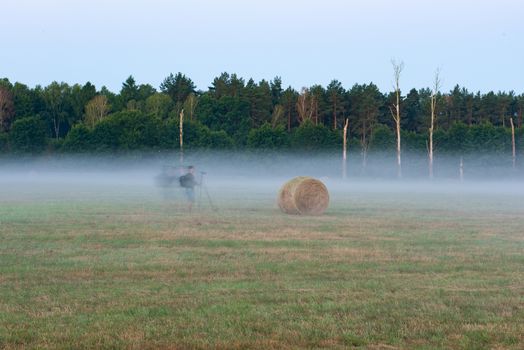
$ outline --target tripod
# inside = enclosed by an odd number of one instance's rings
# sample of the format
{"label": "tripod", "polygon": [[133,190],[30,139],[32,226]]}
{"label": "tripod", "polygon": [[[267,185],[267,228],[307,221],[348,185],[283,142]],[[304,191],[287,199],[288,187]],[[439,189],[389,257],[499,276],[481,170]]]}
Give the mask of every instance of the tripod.
{"label": "tripod", "polygon": [[218,211],[218,208],[214,205],[210,195],[208,191],[207,187],[204,182],[204,175],[206,175],[206,172],[201,172],[199,192],[199,198],[198,205],[199,209],[201,207],[202,199],[202,192],[204,192],[207,198],[208,202],[211,207],[213,211]]}

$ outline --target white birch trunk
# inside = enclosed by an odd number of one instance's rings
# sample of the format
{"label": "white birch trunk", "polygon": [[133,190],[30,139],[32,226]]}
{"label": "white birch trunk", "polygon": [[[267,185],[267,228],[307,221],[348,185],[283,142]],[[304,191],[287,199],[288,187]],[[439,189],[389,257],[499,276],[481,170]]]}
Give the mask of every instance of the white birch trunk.
{"label": "white birch trunk", "polygon": [[183,139],[183,125],[184,115],[184,111],[183,108],[180,114],[179,133],[180,152],[180,164],[183,165],[184,159]]}
{"label": "white birch trunk", "polygon": [[515,133],[515,126],[514,128],[513,118],[510,118],[511,131],[512,135],[512,168],[515,169],[516,167],[516,152]]}
{"label": "white birch trunk", "polygon": [[394,106],[395,111],[391,110],[392,115],[394,120],[396,124],[397,152],[397,177],[402,178],[401,150],[401,140],[400,107],[400,88],[399,84],[400,76],[404,66],[403,62],[397,64],[393,59],[392,62],[394,73],[394,85],[396,96],[396,103]]}
{"label": "white birch trunk", "polygon": [[429,177],[431,181],[434,176],[434,146],[433,141],[434,127],[436,115],[437,96],[440,86],[440,78],[439,76],[440,72],[438,68],[435,74],[434,88],[431,98],[431,115],[429,131],[428,163],[429,171]]}
{"label": "white birch trunk", "polygon": [[347,133],[348,125],[348,121],[347,117],[344,124],[343,133],[343,153],[342,160],[343,164],[342,165],[343,179],[347,179]]}

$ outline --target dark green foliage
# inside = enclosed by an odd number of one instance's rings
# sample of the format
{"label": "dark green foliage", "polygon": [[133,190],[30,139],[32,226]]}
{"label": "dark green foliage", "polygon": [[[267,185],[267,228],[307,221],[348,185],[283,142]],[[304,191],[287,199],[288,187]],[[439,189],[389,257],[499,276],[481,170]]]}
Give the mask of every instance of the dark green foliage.
{"label": "dark green foliage", "polygon": [[416,89],[412,89],[406,97],[402,110],[404,114],[403,118],[401,118],[401,125],[404,130],[411,131],[420,131],[424,124],[424,120],[425,116],[423,115],[419,93]]}
{"label": "dark green foliage", "polygon": [[[109,116],[97,124],[91,134],[91,141],[95,151],[119,151],[149,149],[156,148],[160,142],[160,137],[161,121],[156,117],[137,111],[127,111],[115,113]],[[84,133],[84,131],[78,133]]]}
{"label": "dark green foliage", "polygon": [[446,151],[446,146],[448,139],[448,135],[445,131],[441,129],[436,129],[433,135],[434,148],[434,152],[438,154],[447,152]]}
{"label": "dark green foliage", "polygon": [[0,131],[0,153],[6,153],[8,150],[8,134]]}
{"label": "dark green foliage", "polygon": [[269,121],[271,117],[272,106],[272,92],[269,83],[263,79],[258,85],[250,78],[244,90],[245,101],[249,107],[248,113],[251,123],[251,127],[257,127]]}
{"label": "dark green foliage", "polygon": [[[444,152],[449,153],[462,154],[468,151],[471,147],[471,138],[476,136],[469,133],[469,129],[465,124],[461,123],[456,123],[446,132],[441,130],[437,130],[434,135],[435,145],[435,150],[438,152]],[[474,128],[479,128],[475,126]]]}
{"label": "dark green foliage", "polygon": [[298,93],[289,86],[283,93],[281,99],[281,104],[283,108],[286,122],[286,128],[289,133],[292,127],[296,126],[297,120],[297,114],[296,105]]}
{"label": "dark green foliage", "polygon": [[119,147],[119,134],[120,130],[116,126],[114,122],[109,117],[102,122],[98,123],[95,128],[91,133],[91,140],[92,144],[91,146],[94,151],[99,152],[116,151]]}
{"label": "dark green foliage", "polygon": [[[185,148],[198,148],[202,146],[201,141],[205,132],[210,130],[200,123],[196,122],[186,121],[185,120],[183,128],[183,139]],[[174,119],[170,125],[171,125],[170,129],[174,134],[175,147],[179,147],[179,119]]]}
{"label": "dark green foliage", "polygon": [[328,128],[322,125],[314,125],[311,121],[307,121],[295,130],[292,136],[291,143],[294,149],[305,151],[321,150],[324,149],[334,148],[340,145],[342,141],[342,138],[339,133],[333,132]]}
{"label": "dark green foliage", "polygon": [[161,119],[165,119],[168,117],[170,109],[173,107],[173,102],[169,95],[162,93],[155,93],[147,98],[145,102],[145,109],[146,113],[152,114],[157,117]]}
{"label": "dark green foliage", "polygon": [[47,144],[46,135],[46,126],[43,120],[38,117],[26,117],[16,120],[13,124],[9,136],[9,143],[12,151],[16,153],[33,154],[37,154],[43,152],[45,149]]}
{"label": "dark green foliage", "polygon": [[249,133],[247,142],[247,146],[254,149],[282,149],[288,145],[288,135],[282,125],[273,129],[269,123],[266,123],[257,129],[251,129]]}
{"label": "dark green foliage", "polygon": [[370,147],[370,151],[385,151],[394,150],[396,146],[396,138],[394,132],[388,127],[383,125],[379,125],[374,129],[371,140]]}
{"label": "dark green foliage", "polygon": [[123,107],[125,107],[130,100],[135,100],[135,102],[138,98],[138,87],[135,80],[133,76],[129,76],[126,80],[122,85],[122,88],[120,92],[120,98],[122,106]]}
{"label": "dark green foliage", "polygon": [[60,139],[52,138],[50,139],[48,139],[47,149],[49,153],[50,152],[58,153],[63,151],[63,147],[64,139]]}
{"label": "dark green foliage", "polygon": [[244,79],[240,78],[235,74],[230,75],[225,72],[218,77],[213,80],[212,85],[209,89],[211,96],[218,99],[224,96],[239,97],[244,94],[245,83]]}
{"label": "dark green foliage", "polygon": [[119,148],[123,150],[129,150],[147,148],[152,148],[158,145],[159,139],[160,120],[155,117],[138,112],[119,112],[106,119],[105,122],[112,124],[119,130]]}
{"label": "dark green foliage", "polygon": [[345,91],[341,83],[337,80],[332,80],[326,89],[327,101],[328,103],[326,120],[326,124],[331,126],[334,128],[342,127],[343,123],[343,119],[342,117],[344,113],[346,108],[346,104],[344,100]]}
{"label": "dark green foliage", "polygon": [[424,153],[428,151],[428,136],[423,133],[417,133],[413,131],[401,131],[401,144],[402,150],[412,153]]}
{"label": "dark green foliage", "polygon": [[[184,149],[231,149],[234,145],[234,141],[224,130],[216,131],[210,130],[207,126],[203,125],[199,122],[191,121],[184,121],[183,129]],[[161,137],[160,147],[166,149],[179,149],[180,145],[180,128],[179,119],[172,118],[168,120],[162,130]]]}
{"label": "dark green foliage", "polygon": [[67,119],[68,123],[68,127],[82,120],[84,114],[84,110],[86,105],[90,100],[96,96],[96,90],[95,86],[88,82],[83,86],[76,84],[71,88],[70,105],[71,110],[69,111]]}
{"label": "dark green foliage", "polygon": [[[167,149],[178,149],[180,144],[179,139],[180,141],[179,119],[173,118],[169,118],[162,129],[160,147]],[[183,130],[184,148],[188,149],[193,148],[198,148],[200,145],[205,126],[197,122],[188,121],[184,121]]]}
{"label": "dark green foliage", "polygon": [[498,114],[497,97],[494,92],[490,91],[490,92],[483,96],[480,106],[481,116],[480,123],[487,123],[485,122],[498,123]]}
{"label": "dark green foliage", "polygon": [[282,80],[281,78],[277,76],[270,82],[272,101],[272,105],[274,106],[280,103],[280,100],[282,96],[283,91],[282,84]]}
{"label": "dark green foliage", "polygon": [[[103,87],[98,91],[92,83],[70,85],[58,82],[32,88],[18,82],[12,83],[7,79],[0,79],[2,90],[0,117],[3,132],[0,142],[0,152],[33,152],[50,146],[49,151],[80,152],[109,152],[150,149],[175,149],[179,147],[178,119],[183,108],[185,113],[184,147],[204,149],[219,148],[284,149],[311,150],[338,147],[341,143],[340,130],[345,119],[349,119],[349,134],[350,149],[369,147],[369,152],[394,150],[396,145],[393,120],[390,108],[395,99],[395,94],[390,92],[383,93],[373,84],[356,84],[348,91],[335,79],[326,87],[317,84],[304,89],[308,92],[306,107],[301,118],[297,110],[298,92],[290,87],[283,89],[281,77],[275,77],[271,82],[247,80],[225,72],[215,78],[207,91],[198,91],[190,78],[181,73],[171,74],[161,83],[159,94],[150,84],[137,84],[132,75],[124,82],[119,93],[115,94]],[[516,126],[517,153],[524,152],[524,94],[500,92],[474,93],[457,85],[450,91],[437,94],[436,117],[434,140],[436,154],[458,155],[496,153],[503,158],[511,155],[510,117]],[[400,100],[402,137],[401,147],[404,152],[427,153],[431,89],[410,89]],[[11,127],[15,121],[36,115],[40,116],[45,136],[55,139],[44,142],[36,137],[34,149],[28,146],[32,141],[12,133]],[[107,103],[90,104],[89,115],[101,121],[92,129],[85,128],[86,106],[97,94],[107,97]],[[311,120],[304,124],[300,118]]]}
{"label": "dark green foliage", "polygon": [[520,128],[518,129],[517,129],[515,133],[516,141],[516,146],[517,150],[519,153],[524,151],[524,129]]}
{"label": "dark green foliage", "polygon": [[363,85],[355,84],[348,93],[348,97],[350,105],[350,115],[349,120],[352,130],[357,132],[361,141],[364,146],[368,145],[370,141],[372,132],[380,113],[380,109],[384,102],[384,98],[375,84]]}
{"label": "dark green foliage", "polygon": [[493,126],[491,123],[483,123],[479,125],[468,126],[463,123],[454,123],[448,131],[440,129],[435,132],[434,136],[436,152],[459,155],[470,154],[478,154],[488,153],[490,154],[497,153],[502,155],[511,151],[511,131],[505,128]]}
{"label": "dark green foliage", "polygon": [[329,116],[327,112],[329,104],[327,99],[326,90],[320,85],[317,84],[312,86],[309,90],[312,98],[311,104],[312,110],[312,119],[316,122],[324,124],[326,120],[329,120]]}
{"label": "dark green foliage", "polygon": [[187,77],[183,74],[179,72],[174,76],[172,73],[164,80],[160,86],[160,90],[164,93],[170,96],[174,103],[179,104],[184,102],[190,94],[195,92],[195,86],[191,79]]}
{"label": "dark green foliage", "polygon": [[27,86],[19,83],[15,83],[12,89],[13,97],[16,110],[15,118],[20,118],[35,115],[41,104],[41,99],[38,93],[38,88],[31,89]]}
{"label": "dark green foliage", "polygon": [[62,150],[69,152],[85,152],[90,151],[93,147],[92,138],[92,134],[88,127],[83,124],[76,124],[70,131],[66,137],[62,145]]}
{"label": "dark green foliage", "polygon": [[199,141],[199,147],[213,150],[216,149],[229,149],[233,148],[235,144],[233,139],[223,130],[217,131],[213,131],[208,128],[203,126],[201,130],[201,133]]}
{"label": "dark green foliage", "polygon": [[[483,124],[471,127],[468,131],[467,143],[465,149],[466,151],[475,152],[483,152],[498,153],[507,152],[511,146],[511,134],[504,127],[496,127],[489,123],[483,123]],[[457,139],[460,135],[455,136],[451,129],[449,134],[452,139],[448,141],[453,143],[453,137]]]}
{"label": "dark green foliage", "polygon": [[347,143],[348,150],[349,152],[353,152],[354,149],[356,152],[360,152],[360,151],[362,147],[361,141],[359,138],[353,137],[349,138],[348,136],[348,145]]}
{"label": "dark green foliage", "polygon": [[151,96],[155,94],[156,92],[155,88],[149,84],[141,84],[138,89],[138,94],[137,92],[138,97],[138,101],[142,102],[149,98]]}
{"label": "dark green foliage", "polygon": [[224,96],[218,99],[214,98],[208,93],[200,98],[199,104],[197,110],[197,116],[201,122],[212,130],[217,131],[222,130],[235,139],[238,145],[245,145],[250,127],[250,122],[249,118],[250,108],[249,103],[243,98],[228,96]]}

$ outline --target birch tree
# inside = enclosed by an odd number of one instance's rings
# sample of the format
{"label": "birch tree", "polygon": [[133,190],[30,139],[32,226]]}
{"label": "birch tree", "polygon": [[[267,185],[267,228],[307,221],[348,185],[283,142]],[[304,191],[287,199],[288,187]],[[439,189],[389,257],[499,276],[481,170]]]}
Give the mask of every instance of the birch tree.
{"label": "birch tree", "polygon": [[283,120],[284,112],[285,114],[284,108],[282,105],[278,104],[274,106],[274,107],[271,119],[271,124],[272,128],[275,128],[281,124],[282,124]]}
{"label": "birch tree", "polygon": [[193,121],[197,105],[198,105],[198,100],[195,94],[196,93],[191,92],[186,99],[184,103],[184,108],[182,109],[189,111],[189,121]]}
{"label": "birch tree", "polygon": [[513,119],[512,117],[509,118],[510,122],[512,139],[512,166],[514,170],[516,167],[516,150],[515,133],[515,129]]}
{"label": "birch tree", "polygon": [[180,113],[179,128],[179,134],[180,154],[180,164],[183,165],[184,159],[183,140],[183,131],[184,113],[184,109],[182,109]]}
{"label": "birch tree", "polygon": [[60,130],[61,124],[65,121],[67,113],[65,111],[65,104],[67,99],[70,94],[70,87],[65,83],[61,83],[53,82],[43,90],[43,98],[45,105],[53,126],[54,135],[57,140],[60,135]]}
{"label": "birch tree", "polygon": [[390,108],[391,113],[396,126],[396,130],[397,166],[397,177],[400,178],[402,177],[401,150],[401,130],[400,99],[401,99],[400,92],[400,77],[404,67],[404,63],[402,62],[398,63],[394,60],[391,61],[393,67],[394,79],[395,98],[395,102]]}
{"label": "birch tree", "polygon": [[440,71],[441,70],[437,69],[435,75],[432,93],[431,96],[431,111],[429,132],[428,149],[428,156],[429,178],[433,180],[434,172],[433,174],[434,156],[434,147],[433,138],[435,121],[436,115],[437,99],[441,83],[440,78]]}
{"label": "birch tree", "polygon": [[107,98],[103,95],[97,95],[86,104],[85,109],[85,120],[87,124],[90,128],[94,128],[95,124],[102,120],[108,113],[110,108]]}
{"label": "birch tree", "polygon": [[313,102],[309,90],[306,88],[302,88],[302,90],[298,97],[296,105],[296,109],[297,111],[300,124],[304,123],[304,122],[312,119],[314,103]]}
{"label": "birch tree", "polygon": [[342,167],[343,175],[343,179],[346,179],[347,175],[347,136],[348,124],[348,120],[346,117],[343,129],[343,152],[342,163],[343,161]]}

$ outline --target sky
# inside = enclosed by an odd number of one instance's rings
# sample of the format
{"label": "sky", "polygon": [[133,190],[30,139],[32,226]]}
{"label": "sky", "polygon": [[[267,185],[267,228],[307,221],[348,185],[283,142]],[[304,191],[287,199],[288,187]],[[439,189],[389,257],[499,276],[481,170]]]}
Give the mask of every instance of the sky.
{"label": "sky", "polygon": [[284,85],[298,89],[315,84],[327,85],[333,79],[339,80],[347,89],[356,83],[375,83],[383,91],[392,91],[393,75],[391,59],[404,63],[400,84],[403,89],[430,87],[438,67],[444,92],[458,84],[472,91],[514,91],[524,93],[524,2],[520,0],[377,0],[355,1],[329,0],[185,0],[15,0],[2,3],[0,26],[0,76],[29,85],[46,85],[53,81],[83,84],[89,80],[99,88],[103,85],[116,92],[127,77],[132,74],[138,83],[148,83],[158,88],[163,79],[171,73],[182,72],[191,78],[199,89],[205,90],[221,72],[236,73],[245,79],[268,80],[280,75]]}

